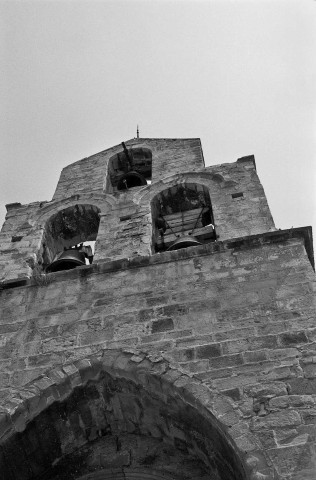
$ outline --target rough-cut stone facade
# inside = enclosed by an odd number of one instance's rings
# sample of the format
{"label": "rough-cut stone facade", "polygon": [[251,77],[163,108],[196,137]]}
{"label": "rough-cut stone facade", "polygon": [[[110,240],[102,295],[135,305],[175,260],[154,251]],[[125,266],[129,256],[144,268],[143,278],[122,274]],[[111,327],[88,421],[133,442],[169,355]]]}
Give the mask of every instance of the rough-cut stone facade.
{"label": "rough-cut stone facade", "polygon": [[[276,230],[252,156],[239,159],[234,163],[205,167],[200,141],[196,139],[134,139],[124,143],[128,149],[150,149],[152,156],[152,183],[118,191],[110,182],[108,164],[123,149],[120,145],[66,167],[63,171],[52,201],[27,205],[11,204],[1,233],[0,280],[0,480],[123,479],[306,480],[316,480],[316,365],[315,280],[310,227]],[[198,185],[209,190],[217,238],[198,246],[154,253],[155,223],[152,206],[157,195],[178,185]],[[98,209],[100,220],[93,263],[67,271],[45,274],[45,251],[51,219],[64,210],[89,205]]]}

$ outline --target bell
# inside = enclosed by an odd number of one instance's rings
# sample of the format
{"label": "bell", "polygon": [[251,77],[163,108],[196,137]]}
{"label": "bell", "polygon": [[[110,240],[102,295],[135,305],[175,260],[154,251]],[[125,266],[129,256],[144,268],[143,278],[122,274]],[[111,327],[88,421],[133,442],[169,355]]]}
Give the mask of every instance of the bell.
{"label": "bell", "polygon": [[46,269],[47,273],[72,269],[79,266],[85,265],[85,254],[81,251],[74,249],[69,249],[62,252],[58,259],[52,262]]}
{"label": "bell", "polygon": [[120,190],[126,190],[134,187],[147,185],[147,183],[145,177],[135,171],[130,171],[119,178],[117,185],[117,189]]}
{"label": "bell", "polygon": [[201,242],[198,241],[196,237],[188,235],[184,235],[180,237],[167,249],[167,251],[178,250],[184,248],[188,248],[188,247],[201,245]]}

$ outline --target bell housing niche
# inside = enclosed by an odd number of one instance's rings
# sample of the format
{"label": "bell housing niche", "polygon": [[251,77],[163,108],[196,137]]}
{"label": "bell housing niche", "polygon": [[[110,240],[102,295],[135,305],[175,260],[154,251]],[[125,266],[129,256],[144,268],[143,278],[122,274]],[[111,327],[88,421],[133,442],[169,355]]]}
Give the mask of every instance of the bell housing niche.
{"label": "bell housing niche", "polygon": [[49,219],[45,226],[40,255],[40,262],[44,270],[48,273],[62,270],[66,270],[93,262],[93,248],[98,232],[100,220],[100,212],[99,208],[93,205],[85,204],[77,204],[60,211]]}
{"label": "bell housing niche", "polygon": [[216,236],[211,201],[208,189],[203,185],[190,183],[175,185],[159,193],[152,201],[153,239],[154,251],[157,252],[168,250],[175,250],[210,242],[216,240]]}
{"label": "bell housing niche", "polygon": [[122,144],[123,150],[109,159],[109,164],[108,171],[112,187],[116,190],[121,191],[128,190],[135,187],[144,186],[151,182],[152,172],[152,154],[150,149],[141,147],[137,148],[127,148],[124,142]]}

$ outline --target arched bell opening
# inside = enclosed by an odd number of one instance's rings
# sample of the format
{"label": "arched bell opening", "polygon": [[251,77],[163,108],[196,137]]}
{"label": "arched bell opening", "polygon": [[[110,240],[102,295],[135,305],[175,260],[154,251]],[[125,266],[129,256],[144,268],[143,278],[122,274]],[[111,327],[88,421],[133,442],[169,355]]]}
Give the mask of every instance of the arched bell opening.
{"label": "arched bell opening", "polygon": [[[88,381],[85,385],[74,388],[69,396],[62,401],[56,401],[28,423],[24,430],[2,439],[0,463],[2,473],[7,480],[95,480],[117,478],[116,474],[119,470],[125,479],[140,478],[146,480],[172,479],[190,480],[194,478],[205,480],[245,480],[247,476],[236,449],[211,414],[206,414],[204,410],[187,403],[171,384],[166,385],[163,393],[158,389],[159,379],[147,376],[146,381],[148,388],[134,380],[102,372],[98,379]],[[61,395],[72,387],[70,381],[64,390],[60,390]]]}
{"label": "arched bell opening", "polygon": [[48,273],[64,270],[68,270],[76,267],[92,263],[94,254],[94,245],[97,237],[100,220],[100,211],[98,207],[87,204],[79,204],[63,209],[53,216],[47,221],[45,226],[39,260],[44,271]]}
{"label": "arched bell opening", "polygon": [[216,233],[211,201],[208,189],[203,185],[191,183],[186,183],[173,186],[159,193],[152,201],[153,241],[154,251],[159,252],[167,250],[176,250],[211,242],[216,240]]}
{"label": "arched bell opening", "polygon": [[123,150],[109,159],[108,172],[111,184],[114,189],[120,191],[128,190],[132,188],[146,185],[151,183],[152,171],[152,152],[147,148],[142,147],[136,148],[127,148],[124,142],[122,144]]}

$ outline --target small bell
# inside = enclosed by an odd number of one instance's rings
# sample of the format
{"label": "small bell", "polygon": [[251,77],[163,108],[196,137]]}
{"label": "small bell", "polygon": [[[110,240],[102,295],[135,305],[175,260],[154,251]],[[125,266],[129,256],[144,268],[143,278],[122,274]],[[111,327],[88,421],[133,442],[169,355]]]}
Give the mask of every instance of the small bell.
{"label": "small bell", "polygon": [[130,171],[119,178],[117,185],[117,189],[120,190],[126,190],[134,187],[147,185],[147,182],[144,176],[135,171]]}
{"label": "small bell", "polygon": [[47,274],[48,273],[66,270],[72,269],[78,266],[86,265],[85,260],[86,256],[84,252],[76,249],[68,249],[61,253],[57,260],[53,261],[46,269]]}
{"label": "small bell", "polygon": [[188,248],[188,247],[201,245],[201,242],[198,241],[196,237],[188,235],[184,235],[180,237],[167,249],[168,251],[177,250],[184,248]]}

